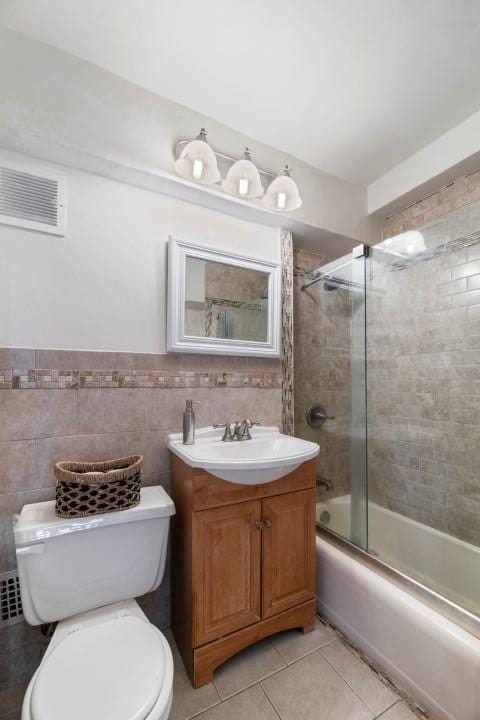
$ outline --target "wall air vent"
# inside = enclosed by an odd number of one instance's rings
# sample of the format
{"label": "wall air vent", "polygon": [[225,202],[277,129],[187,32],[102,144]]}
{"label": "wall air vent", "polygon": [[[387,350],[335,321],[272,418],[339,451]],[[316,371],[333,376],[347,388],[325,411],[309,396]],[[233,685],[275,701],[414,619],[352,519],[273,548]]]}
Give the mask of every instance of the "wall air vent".
{"label": "wall air vent", "polygon": [[32,168],[5,162],[0,157],[0,223],[2,223],[59,235],[65,235],[65,216],[66,180],[64,176],[42,168]]}
{"label": "wall air vent", "polygon": [[19,622],[24,619],[20,592],[20,584],[17,570],[0,573],[0,629],[5,626]]}

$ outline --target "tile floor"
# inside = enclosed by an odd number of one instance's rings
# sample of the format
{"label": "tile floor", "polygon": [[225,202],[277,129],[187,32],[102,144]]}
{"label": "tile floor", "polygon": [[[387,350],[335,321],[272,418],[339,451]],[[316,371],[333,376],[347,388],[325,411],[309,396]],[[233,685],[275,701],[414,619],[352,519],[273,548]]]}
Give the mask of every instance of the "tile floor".
{"label": "tile floor", "polygon": [[[296,630],[284,632],[250,647],[230,660],[216,671],[213,682],[196,690],[192,688],[170,631],[165,633],[171,643],[175,662],[174,697],[170,720],[283,720],[419,720],[394,688],[385,682],[355,653],[348,647],[331,627],[317,620],[316,629],[305,636]],[[20,707],[25,685],[39,661],[36,656],[27,670],[28,676],[18,678],[19,685],[11,691],[0,691],[0,720],[20,720],[21,714]],[[20,647],[19,652],[24,652],[26,647]]]}
{"label": "tile floor", "polygon": [[417,720],[417,716],[392,686],[383,681],[357,654],[352,651],[330,627],[317,620],[315,631],[304,636],[297,630],[285,632],[263,641],[237,655],[217,670],[212,683],[195,690],[191,686],[171,634],[166,632],[173,649],[175,665],[174,698],[170,720],[187,720],[194,717],[200,720],[334,720]]}

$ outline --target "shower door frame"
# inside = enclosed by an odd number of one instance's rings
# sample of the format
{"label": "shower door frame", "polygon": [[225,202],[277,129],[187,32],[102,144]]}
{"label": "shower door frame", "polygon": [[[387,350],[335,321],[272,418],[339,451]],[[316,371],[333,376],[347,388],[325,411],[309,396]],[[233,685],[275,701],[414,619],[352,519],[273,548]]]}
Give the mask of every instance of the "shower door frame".
{"label": "shower door frame", "polygon": [[[476,615],[410,576],[370,553],[368,542],[368,401],[367,378],[368,367],[367,356],[367,320],[368,306],[367,277],[369,246],[360,244],[352,250],[352,262],[363,257],[364,317],[364,374],[363,385],[359,382],[358,394],[364,396],[364,460],[362,481],[357,482],[352,469],[351,497],[351,508],[354,506],[353,495],[354,489],[357,496],[357,504],[365,503],[365,542],[356,542],[351,538],[357,534],[351,530],[350,539],[317,522],[316,527],[317,534],[350,556],[420,601],[476,638],[480,640],[480,617]],[[313,282],[324,279],[324,275],[319,272],[315,274]],[[354,432],[353,416],[358,413],[352,411],[352,436]],[[352,391],[355,379],[352,373]],[[351,510],[351,521],[353,521],[353,508]],[[334,269],[325,275],[333,274]],[[363,487],[358,487],[359,482]]]}
{"label": "shower door frame", "polygon": [[[344,256],[327,264],[324,271],[319,268],[312,272],[312,277],[300,287],[302,292],[322,280],[338,288],[350,288],[361,291],[361,302],[355,304],[355,295],[352,295],[350,365],[351,391],[351,420],[350,441],[351,445],[350,524],[350,536],[348,540],[334,531],[324,527],[317,521],[316,525],[366,551],[368,550],[368,461],[367,450],[368,446],[367,427],[367,389],[366,318],[367,260],[369,256],[369,245],[359,244],[353,248],[348,258]],[[347,280],[336,276],[338,272],[347,267],[351,267],[351,279]]]}

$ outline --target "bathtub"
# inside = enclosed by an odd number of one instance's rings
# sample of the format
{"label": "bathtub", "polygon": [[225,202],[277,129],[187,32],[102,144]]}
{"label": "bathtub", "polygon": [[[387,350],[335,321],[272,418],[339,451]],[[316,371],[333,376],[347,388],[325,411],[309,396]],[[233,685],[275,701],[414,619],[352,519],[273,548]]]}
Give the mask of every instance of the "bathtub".
{"label": "bathtub", "polygon": [[[437,720],[480,720],[480,622],[473,614],[459,609],[453,601],[460,602],[473,609],[480,595],[480,549],[376,505],[369,503],[369,544],[382,563],[321,528],[317,537],[317,602],[319,610],[368,655],[376,661]],[[344,496],[317,505],[317,514],[328,512],[330,517],[327,527],[339,534],[348,534],[350,519],[350,496]],[[436,592],[423,588],[427,577]],[[389,571],[390,564],[402,572]],[[461,620],[462,626],[453,620]]]}

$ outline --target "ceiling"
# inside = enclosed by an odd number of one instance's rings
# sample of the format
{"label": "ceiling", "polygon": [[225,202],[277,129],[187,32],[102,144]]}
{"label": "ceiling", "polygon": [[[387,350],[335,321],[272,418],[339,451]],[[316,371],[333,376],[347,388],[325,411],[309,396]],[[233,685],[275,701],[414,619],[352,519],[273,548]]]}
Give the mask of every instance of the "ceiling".
{"label": "ceiling", "polygon": [[20,0],[0,0],[0,23],[94,63],[137,84],[209,116],[253,138],[287,152],[324,171],[364,186],[480,109],[480,3],[476,0]]}

